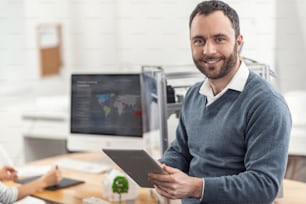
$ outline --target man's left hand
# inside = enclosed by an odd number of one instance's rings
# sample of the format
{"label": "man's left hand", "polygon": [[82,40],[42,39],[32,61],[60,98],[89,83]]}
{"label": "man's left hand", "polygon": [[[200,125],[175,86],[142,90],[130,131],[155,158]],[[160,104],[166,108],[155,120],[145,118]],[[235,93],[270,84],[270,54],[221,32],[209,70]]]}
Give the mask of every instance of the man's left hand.
{"label": "man's left hand", "polygon": [[201,198],[202,193],[203,179],[201,178],[192,177],[179,170],[180,169],[173,168],[164,164],[162,164],[162,169],[164,170],[164,174],[154,173],[149,173],[148,175],[149,179],[153,184],[157,192],[161,195],[167,198],[172,199],[180,199],[186,197]]}

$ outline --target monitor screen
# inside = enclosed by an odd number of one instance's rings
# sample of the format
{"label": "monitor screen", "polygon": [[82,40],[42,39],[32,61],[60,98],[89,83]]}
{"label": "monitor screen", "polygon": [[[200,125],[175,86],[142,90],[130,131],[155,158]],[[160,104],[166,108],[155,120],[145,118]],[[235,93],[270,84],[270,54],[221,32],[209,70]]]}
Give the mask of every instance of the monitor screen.
{"label": "monitor screen", "polygon": [[67,145],[69,150],[88,150],[99,151],[103,148],[140,148],[144,145],[142,139],[143,133],[141,95],[141,74],[72,74],[71,79],[71,101],[70,124],[70,133]]}

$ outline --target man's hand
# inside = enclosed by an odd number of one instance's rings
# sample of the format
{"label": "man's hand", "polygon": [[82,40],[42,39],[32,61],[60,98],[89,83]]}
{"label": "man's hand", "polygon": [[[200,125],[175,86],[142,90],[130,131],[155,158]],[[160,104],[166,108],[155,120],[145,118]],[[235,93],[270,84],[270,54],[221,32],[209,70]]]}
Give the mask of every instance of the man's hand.
{"label": "man's hand", "polygon": [[13,167],[9,166],[3,166],[0,170],[0,180],[11,180],[16,181],[18,179],[17,172]]}
{"label": "man's hand", "polygon": [[162,169],[163,169],[165,173],[163,174],[153,173],[149,173],[148,176],[149,179],[153,184],[157,192],[163,196],[170,199],[180,199],[186,197],[200,198],[202,194],[203,179],[201,178],[192,177],[186,174],[178,169],[170,167],[164,164],[162,164]]}

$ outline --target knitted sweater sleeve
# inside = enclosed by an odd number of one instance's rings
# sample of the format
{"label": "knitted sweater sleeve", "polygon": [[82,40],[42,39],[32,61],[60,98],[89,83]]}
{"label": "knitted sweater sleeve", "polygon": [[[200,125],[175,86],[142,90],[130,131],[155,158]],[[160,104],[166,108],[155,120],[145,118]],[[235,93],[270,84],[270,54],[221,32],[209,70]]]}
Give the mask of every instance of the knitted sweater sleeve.
{"label": "knitted sweater sleeve", "polygon": [[8,187],[4,185],[1,182],[0,185],[0,203],[7,204],[14,203],[17,199],[18,193],[18,189],[15,187]]}

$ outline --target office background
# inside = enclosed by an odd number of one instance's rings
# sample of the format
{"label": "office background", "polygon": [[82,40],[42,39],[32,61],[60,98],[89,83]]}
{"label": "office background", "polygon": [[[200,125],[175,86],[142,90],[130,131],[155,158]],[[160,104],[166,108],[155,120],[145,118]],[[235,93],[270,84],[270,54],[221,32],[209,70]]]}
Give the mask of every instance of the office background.
{"label": "office background", "polygon": [[[68,101],[64,98],[69,92],[69,77],[71,72],[99,72],[120,71],[127,72],[142,65],[161,65],[172,71],[186,67],[187,71],[194,70],[189,43],[189,36],[188,19],[192,10],[199,1],[193,0],[189,1],[159,0],[154,1],[142,0],[95,0],[91,1],[79,0],[13,0],[0,0],[0,126],[1,130],[0,143],[8,152],[15,163],[24,163],[23,138],[23,131],[29,128],[22,117],[24,112],[34,109],[49,109],[55,112],[63,112],[68,110]],[[241,22],[241,31],[244,36],[243,56],[250,58],[269,65],[277,74],[276,85],[285,94],[291,91],[306,89],[304,64],[303,59],[306,55],[306,16],[305,12],[306,2],[302,0],[255,0],[251,1],[237,0],[225,0],[239,11]],[[40,73],[40,65],[37,41],[37,25],[46,23],[56,23],[62,25],[62,43],[61,52],[63,63],[59,75],[41,78]],[[170,137],[173,137],[175,125],[169,124]]]}

